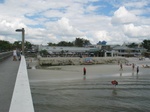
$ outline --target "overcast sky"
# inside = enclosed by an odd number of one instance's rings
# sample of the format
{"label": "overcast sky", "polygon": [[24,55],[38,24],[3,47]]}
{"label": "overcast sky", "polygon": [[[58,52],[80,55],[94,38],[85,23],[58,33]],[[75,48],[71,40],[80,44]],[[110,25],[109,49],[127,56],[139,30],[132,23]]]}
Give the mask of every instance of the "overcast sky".
{"label": "overcast sky", "polygon": [[90,40],[91,44],[95,44],[103,40],[107,41],[107,44],[121,44],[125,42],[134,42],[136,43],[141,42],[145,39],[150,39],[150,0],[0,0],[0,40],[6,40],[12,43],[15,41],[21,41],[21,33],[14,31],[17,29],[25,28],[25,39],[33,44],[41,44],[46,45],[48,42],[57,43],[61,41],[66,41],[71,42],[75,40],[75,38],[82,38]]}

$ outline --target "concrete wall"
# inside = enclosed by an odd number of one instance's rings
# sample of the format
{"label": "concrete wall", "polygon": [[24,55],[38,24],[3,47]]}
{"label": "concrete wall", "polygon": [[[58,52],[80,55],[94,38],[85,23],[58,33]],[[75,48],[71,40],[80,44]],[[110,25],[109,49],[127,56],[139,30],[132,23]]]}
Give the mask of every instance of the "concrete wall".
{"label": "concrete wall", "polygon": [[13,55],[13,52],[11,50],[10,52],[6,52],[0,53],[0,61],[2,61],[7,58]]}
{"label": "concrete wall", "polygon": [[34,112],[33,102],[32,99],[30,87],[29,82],[26,63],[24,56],[21,56],[21,60],[17,76],[15,85],[12,98],[10,107],[9,112]]}

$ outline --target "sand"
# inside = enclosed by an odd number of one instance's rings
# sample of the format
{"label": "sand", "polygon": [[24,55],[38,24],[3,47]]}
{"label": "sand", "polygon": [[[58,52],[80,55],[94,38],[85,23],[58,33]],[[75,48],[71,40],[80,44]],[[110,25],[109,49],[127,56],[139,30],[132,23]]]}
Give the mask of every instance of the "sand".
{"label": "sand", "polygon": [[[128,66],[124,64],[123,65],[123,70],[120,70],[120,65],[116,64],[103,64],[101,65],[80,65],[62,66],[52,66],[48,67],[45,69],[28,69],[28,71],[30,83],[45,82],[51,82],[71,80],[78,80],[83,79],[83,67],[86,67],[87,72],[86,75],[86,79],[90,79],[100,77],[104,77],[119,76],[123,74],[131,74],[133,72],[132,70],[132,66]],[[137,65],[135,66],[140,66],[141,69],[143,63],[147,63],[150,64],[150,60],[148,59],[147,59],[143,61],[139,61],[138,58],[127,58],[128,61],[129,59],[129,64],[135,63]],[[34,64],[34,61],[33,61],[28,64]],[[135,73],[137,71],[135,70],[134,70]]]}

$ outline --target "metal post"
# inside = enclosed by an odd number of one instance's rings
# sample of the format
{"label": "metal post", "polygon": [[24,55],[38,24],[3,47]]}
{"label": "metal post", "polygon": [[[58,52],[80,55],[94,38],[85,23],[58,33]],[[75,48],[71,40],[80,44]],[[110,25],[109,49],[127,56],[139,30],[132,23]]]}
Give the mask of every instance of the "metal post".
{"label": "metal post", "polygon": [[25,34],[24,36],[25,32],[24,28],[22,28],[22,55],[24,55],[24,38]]}
{"label": "metal post", "polygon": [[16,32],[22,32],[22,55],[24,55],[24,42],[25,38],[24,40],[25,36],[25,32],[24,28],[20,29],[16,29]]}

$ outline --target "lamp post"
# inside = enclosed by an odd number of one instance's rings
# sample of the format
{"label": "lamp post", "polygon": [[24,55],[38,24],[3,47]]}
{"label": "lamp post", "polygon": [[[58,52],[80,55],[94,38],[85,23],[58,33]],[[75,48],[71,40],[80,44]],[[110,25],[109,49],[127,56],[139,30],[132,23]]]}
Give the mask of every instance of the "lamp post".
{"label": "lamp post", "polygon": [[22,32],[22,55],[24,55],[24,36],[25,32],[24,28],[20,29],[16,29],[16,32]]}

